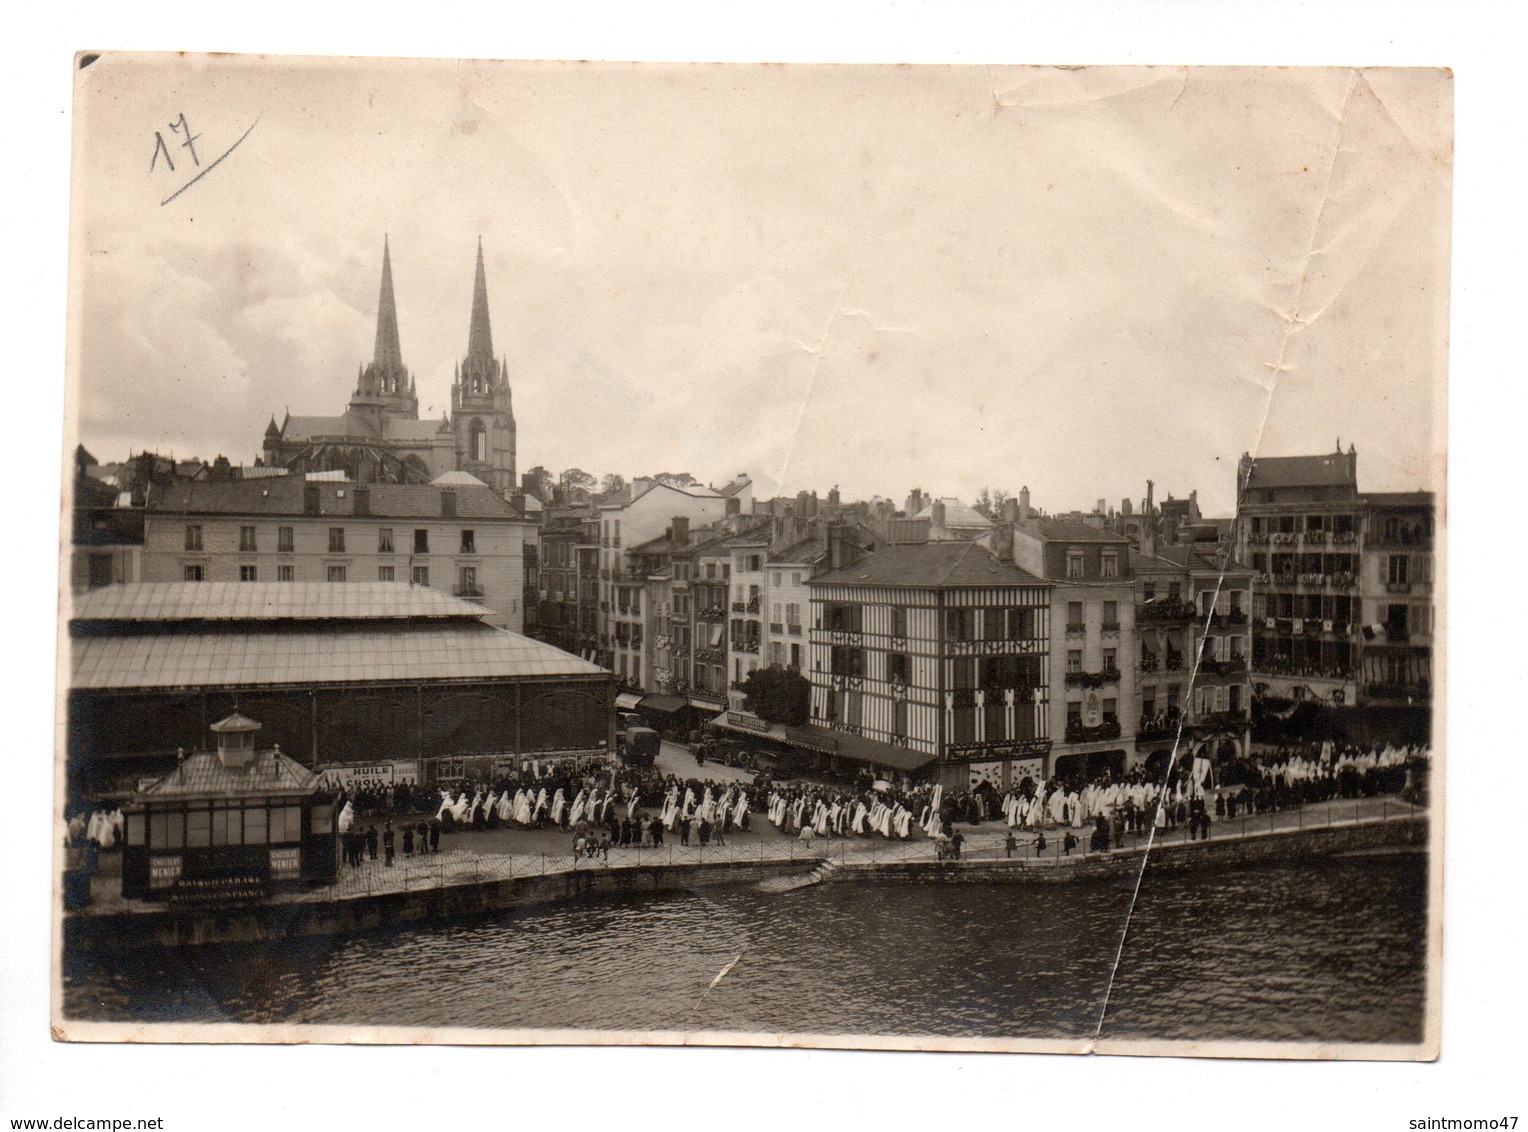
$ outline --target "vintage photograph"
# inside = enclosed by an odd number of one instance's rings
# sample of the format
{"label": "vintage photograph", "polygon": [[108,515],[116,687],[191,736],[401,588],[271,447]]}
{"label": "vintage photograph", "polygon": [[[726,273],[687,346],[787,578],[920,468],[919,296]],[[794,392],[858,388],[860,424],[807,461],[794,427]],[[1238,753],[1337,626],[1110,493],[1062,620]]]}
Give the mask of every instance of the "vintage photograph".
{"label": "vintage photograph", "polygon": [[1448,330],[1454,83],[1441,69],[616,64],[107,53],[76,58],[56,808],[54,1035],[73,1041],[691,1044],[1425,1060],[1439,1055]]}

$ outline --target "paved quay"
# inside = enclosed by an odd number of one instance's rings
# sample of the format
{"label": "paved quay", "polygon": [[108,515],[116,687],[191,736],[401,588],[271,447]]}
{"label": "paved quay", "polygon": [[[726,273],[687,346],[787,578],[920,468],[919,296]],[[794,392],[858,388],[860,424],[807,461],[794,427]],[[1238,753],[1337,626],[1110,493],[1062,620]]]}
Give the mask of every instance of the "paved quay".
{"label": "paved quay", "polygon": [[[440,852],[396,858],[393,865],[367,859],[359,867],[342,865],[336,885],[272,895],[265,904],[309,905],[512,881],[522,878],[647,869],[758,865],[802,873],[825,863],[859,872],[875,866],[937,862],[939,846],[917,830],[909,841],[891,841],[877,836],[803,839],[779,831],[758,813],[749,831],[727,834],[724,844],[679,846],[676,833],[657,848],[612,847],[607,858],[574,858],[571,832],[506,828],[443,834]],[[1074,829],[1079,844],[1069,853],[1064,851],[1065,828],[1045,827],[1043,854],[1034,831],[1014,831],[1015,848],[1007,849],[1008,828],[998,820],[974,826],[959,822],[963,861],[1011,862],[1015,867],[1069,869],[1090,861],[1137,856],[1145,849],[1187,845],[1187,828],[1160,828],[1150,839],[1145,832],[1128,834],[1108,855],[1087,852],[1092,828]],[[1272,835],[1374,824],[1425,816],[1428,811],[1389,797],[1324,802],[1296,809],[1213,822],[1210,837],[1213,842],[1240,841]],[[87,917],[165,911],[157,902],[123,899],[110,857],[94,880],[92,905],[72,915]]]}

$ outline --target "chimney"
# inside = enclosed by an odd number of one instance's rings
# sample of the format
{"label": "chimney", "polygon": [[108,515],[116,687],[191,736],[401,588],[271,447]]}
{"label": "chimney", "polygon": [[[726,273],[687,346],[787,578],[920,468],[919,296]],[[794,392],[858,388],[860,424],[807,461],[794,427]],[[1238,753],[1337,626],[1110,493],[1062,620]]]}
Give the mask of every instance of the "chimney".
{"label": "chimney", "polygon": [[931,537],[937,538],[945,533],[946,514],[945,502],[941,499],[936,499],[932,505]]}
{"label": "chimney", "polygon": [[1142,517],[1140,543],[1140,550],[1143,555],[1153,557],[1157,554],[1156,535],[1156,517],[1154,505],[1154,482],[1148,479],[1144,510]]}
{"label": "chimney", "polygon": [[844,568],[850,564],[852,551],[848,537],[849,527],[846,523],[834,522],[829,524],[826,531],[829,568],[833,570]]}
{"label": "chimney", "polygon": [[1004,501],[1001,513],[1002,521],[1010,524],[1018,520],[1020,513],[1020,505],[1018,500],[1011,497]]}
{"label": "chimney", "polygon": [[1202,518],[1197,501],[1197,489],[1193,489],[1190,493],[1189,500],[1188,515],[1191,521],[1197,521]]}
{"label": "chimney", "polygon": [[1121,516],[1130,517],[1133,513],[1133,504],[1130,498],[1126,497],[1121,499],[1120,510]]}
{"label": "chimney", "polygon": [[688,516],[674,516],[671,521],[671,537],[675,547],[686,547],[689,542],[689,526],[690,520]]}
{"label": "chimney", "polygon": [[1030,492],[1027,486],[1023,486],[1019,494],[1019,520],[1028,520],[1031,516],[1031,511]]}

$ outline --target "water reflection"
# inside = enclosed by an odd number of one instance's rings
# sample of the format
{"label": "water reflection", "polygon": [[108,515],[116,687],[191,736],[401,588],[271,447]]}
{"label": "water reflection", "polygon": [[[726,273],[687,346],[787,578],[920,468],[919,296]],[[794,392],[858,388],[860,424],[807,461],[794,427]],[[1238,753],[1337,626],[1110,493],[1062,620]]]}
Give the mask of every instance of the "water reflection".
{"label": "water reflection", "polygon": [[[1424,981],[1426,868],[1419,856],[1146,878],[1119,952],[1130,888],[1114,884],[1038,886],[824,886],[781,896],[728,888],[519,911],[477,921],[272,944],[142,952],[67,960],[66,1010],[82,1018],[440,1026],[907,1034],[1056,1038],[1105,1036],[1395,1042],[1420,1039]],[[710,980],[739,954],[742,960],[709,992]],[[1121,963],[1112,993],[1105,996],[1117,952]]]}

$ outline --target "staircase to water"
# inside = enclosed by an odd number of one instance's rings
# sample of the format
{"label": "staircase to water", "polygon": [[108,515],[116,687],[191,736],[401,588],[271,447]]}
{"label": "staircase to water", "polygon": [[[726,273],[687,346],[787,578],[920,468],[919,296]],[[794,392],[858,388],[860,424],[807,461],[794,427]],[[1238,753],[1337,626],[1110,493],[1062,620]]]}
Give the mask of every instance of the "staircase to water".
{"label": "staircase to water", "polygon": [[781,894],[821,883],[838,868],[835,862],[823,861],[808,873],[767,878],[759,883],[757,887],[760,891],[776,894]]}

